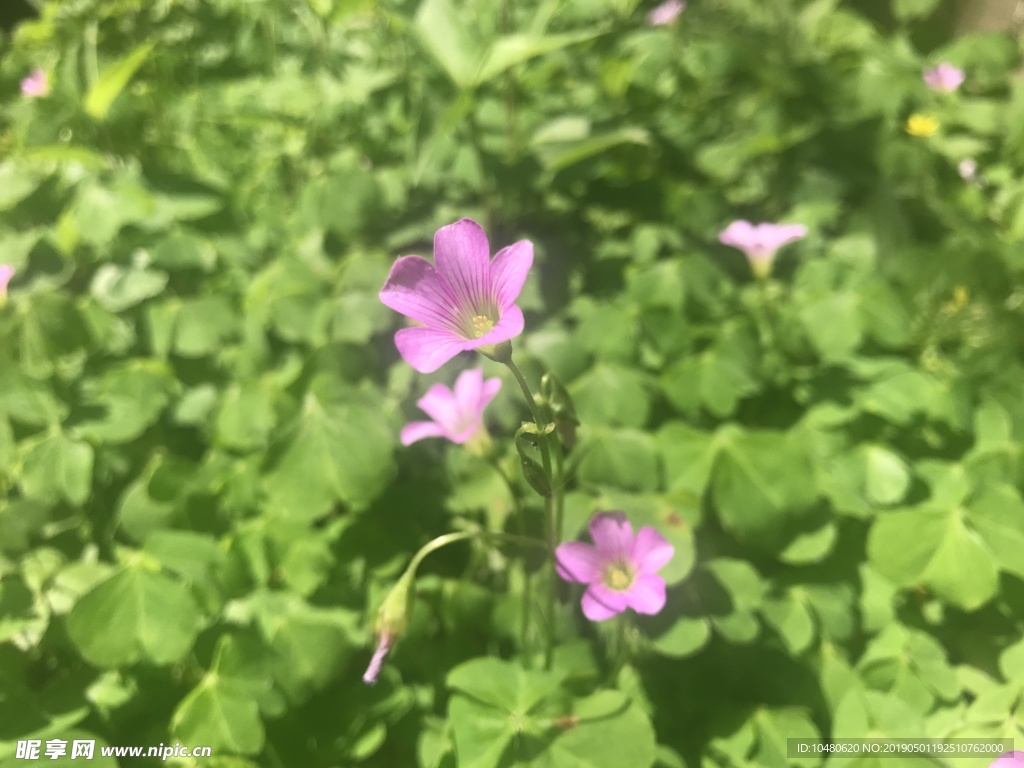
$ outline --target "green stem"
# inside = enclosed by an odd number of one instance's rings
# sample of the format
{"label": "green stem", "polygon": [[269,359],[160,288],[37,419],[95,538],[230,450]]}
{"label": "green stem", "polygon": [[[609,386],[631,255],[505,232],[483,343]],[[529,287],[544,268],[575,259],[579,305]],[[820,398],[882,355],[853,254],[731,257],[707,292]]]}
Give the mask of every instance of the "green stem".
{"label": "green stem", "polygon": [[[520,633],[520,646],[524,661],[528,666],[529,658],[527,651],[529,640],[529,622],[530,608],[532,601],[532,582],[525,555],[519,559],[523,579],[522,610]],[[509,475],[504,470],[497,459],[492,457],[490,462],[505,483],[511,497],[513,506],[513,514],[516,520],[520,536],[527,539],[525,520],[514,485]]]}
{"label": "green stem", "polygon": [[474,538],[501,540],[526,546],[533,546],[548,549],[543,543],[529,537],[512,534],[483,531],[461,531],[442,535],[429,542],[418,551],[406,569],[405,574],[414,574],[426,556],[439,549],[450,544]]}
{"label": "green stem", "polygon": [[[554,618],[555,614],[557,577],[555,565],[555,553],[558,543],[552,495],[549,491],[545,496],[545,525],[549,551],[551,558],[551,570],[547,604],[547,645],[545,655],[545,669],[550,668],[554,647]],[[505,363],[517,380],[529,407],[539,433],[539,444],[544,472],[549,481],[552,479],[552,465],[549,444],[549,435],[545,433],[546,422],[542,417],[539,407],[522,373],[510,357]]]}

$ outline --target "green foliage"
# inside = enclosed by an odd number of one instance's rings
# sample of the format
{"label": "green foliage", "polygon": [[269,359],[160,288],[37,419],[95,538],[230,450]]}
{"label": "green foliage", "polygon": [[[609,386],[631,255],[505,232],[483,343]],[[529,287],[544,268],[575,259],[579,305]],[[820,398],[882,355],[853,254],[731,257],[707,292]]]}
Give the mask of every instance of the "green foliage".
{"label": "green foliage", "polygon": [[[435,768],[720,768],[840,765],[841,760],[786,756],[788,737],[1024,738],[1024,463],[1024,347],[1024,98],[1017,41],[993,33],[922,48],[941,3],[893,0],[880,22],[844,0],[695,0],[672,26],[650,27],[637,0],[486,2],[482,0],[161,0],[45,0],[37,17],[5,35],[0,78],[0,263],[17,269],[0,309],[0,763],[14,758],[19,739],[96,739],[98,765],[119,765],[101,745],[210,745],[213,758],[172,758],[167,764],[221,768],[360,765]],[[563,540],[581,535],[594,511],[618,509],[674,544],[664,611],[591,626],[580,615],[578,586],[562,586],[553,610],[536,596],[549,585],[542,559],[478,539],[435,554],[419,571],[410,619],[373,688],[359,681],[373,650],[372,616],[421,545],[450,530],[542,536],[540,493],[552,491],[513,379],[485,360],[486,375],[506,377],[487,417],[495,449],[488,461],[434,441],[400,449],[398,435],[425,389],[477,361],[464,354],[431,376],[416,376],[393,349],[400,321],[376,296],[397,255],[429,254],[435,229],[467,215],[486,226],[493,252],[520,238],[533,241],[537,258],[522,298],[527,331],[513,342],[517,362],[575,443],[567,455]],[[805,223],[809,236],[781,250],[767,279],[755,280],[743,255],[716,240],[733,219]],[[954,95],[929,92],[920,72],[942,60],[964,68],[967,81]],[[38,66],[49,74],[51,95],[20,97],[18,81]],[[932,138],[907,135],[910,114],[933,114],[941,126]],[[549,627],[557,640],[549,666],[542,648]],[[970,156],[979,170],[967,180],[956,169]]]}

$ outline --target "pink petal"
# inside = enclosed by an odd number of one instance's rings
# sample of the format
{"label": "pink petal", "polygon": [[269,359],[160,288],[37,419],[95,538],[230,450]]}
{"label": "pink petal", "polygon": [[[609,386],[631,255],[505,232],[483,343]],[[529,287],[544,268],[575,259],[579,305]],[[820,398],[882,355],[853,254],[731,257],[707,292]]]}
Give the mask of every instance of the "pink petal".
{"label": "pink petal", "polygon": [[0,265],[0,294],[5,294],[10,281],[13,277],[15,273],[15,269],[10,266]]}
{"label": "pink petal", "polygon": [[556,550],[556,566],[559,576],[566,581],[581,583],[589,583],[599,581],[605,563],[595,547],[581,542],[566,542],[559,545]]}
{"label": "pink petal", "polygon": [[448,437],[442,427],[434,422],[411,422],[402,429],[400,436],[402,445],[408,446],[424,438],[437,437]]}
{"label": "pink petal", "polygon": [[478,407],[480,412],[482,413],[501,389],[502,383],[501,378],[492,378],[484,381]]}
{"label": "pink petal", "polygon": [[363,677],[364,683],[371,685],[376,684],[380,672],[384,661],[389,652],[394,641],[394,637],[389,633],[385,632],[380,638],[374,654]]}
{"label": "pink petal", "polygon": [[645,614],[656,614],[664,607],[666,600],[666,590],[665,581],[661,577],[650,575],[645,575],[637,578],[631,586],[625,593],[626,600],[631,608],[638,613]]}
{"label": "pink petal", "polygon": [[479,404],[483,385],[483,372],[481,368],[464,370],[456,380],[454,387],[454,400],[461,414],[480,414]]}
{"label": "pink petal", "polygon": [[388,307],[430,328],[457,331],[454,319],[457,308],[456,301],[431,264],[420,256],[405,256],[398,259],[392,266],[385,284],[379,295],[380,300]]}
{"label": "pink petal", "polygon": [[627,560],[633,546],[633,530],[624,513],[616,511],[596,513],[592,518],[589,525],[591,536],[598,551],[606,562],[611,562],[619,560]]}
{"label": "pink petal", "polygon": [[989,768],[1024,768],[1024,752],[1015,750],[999,757],[993,762]]}
{"label": "pink petal", "polygon": [[434,243],[434,261],[439,274],[450,288],[454,297],[463,311],[484,311],[490,299],[490,255],[487,237],[482,227],[471,219],[465,218],[436,231]]}
{"label": "pink petal", "polygon": [[756,234],[754,226],[750,222],[743,220],[738,220],[733,222],[724,230],[719,234],[719,241],[723,244],[743,250],[756,246],[757,241]]}
{"label": "pink petal", "polygon": [[482,345],[497,344],[511,339],[522,333],[525,323],[522,311],[518,306],[513,306],[504,309],[498,322],[492,330],[481,338],[473,341],[472,346],[466,348],[476,348]]}
{"label": "pink petal", "polygon": [[427,391],[417,402],[417,407],[423,411],[436,423],[450,433],[458,428],[461,420],[461,410],[455,396],[449,388],[443,384],[437,383],[430,387]]}
{"label": "pink petal", "polygon": [[521,240],[499,251],[496,255],[490,267],[490,275],[491,285],[500,309],[504,310],[513,305],[520,294],[534,259],[533,244],[529,241]]}
{"label": "pink petal", "polygon": [[460,352],[477,346],[466,341],[450,331],[430,328],[405,328],[395,334],[395,344],[403,358],[415,369],[422,373],[432,373]]}
{"label": "pink petal", "polygon": [[593,621],[602,621],[608,619],[625,610],[627,606],[626,593],[613,591],[599,583],[591,583],[583,595],[581,601],[581,606],[586,619]]}
{"label": "pink petal", "polygon": [[630,560],[639,575],[652,575],[669,562],[674,554],[674,548],[656,529],[649,527],[643,527],[637,534],[633,544]]}
{"label": "pink petal", "polygon": [[782,246],[805,237],[808,231],[806,226],[798,224],[760,224],[762,247],[768,250],[776,250]]}

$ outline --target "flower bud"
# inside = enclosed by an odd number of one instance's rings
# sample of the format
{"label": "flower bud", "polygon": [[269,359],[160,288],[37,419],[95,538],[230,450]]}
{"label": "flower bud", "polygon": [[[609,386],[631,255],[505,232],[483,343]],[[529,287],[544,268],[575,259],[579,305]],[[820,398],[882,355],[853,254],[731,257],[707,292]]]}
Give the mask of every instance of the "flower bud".
{"label": "flower bud", "polygon": [[375,684],[384,661],[395,641],[404,631],[408,625],[414,581],[413,571],[406,571],[388,594],[377,613],[374,629],[378,639],[378,645],[363,677],[364,682],[371,685]]}

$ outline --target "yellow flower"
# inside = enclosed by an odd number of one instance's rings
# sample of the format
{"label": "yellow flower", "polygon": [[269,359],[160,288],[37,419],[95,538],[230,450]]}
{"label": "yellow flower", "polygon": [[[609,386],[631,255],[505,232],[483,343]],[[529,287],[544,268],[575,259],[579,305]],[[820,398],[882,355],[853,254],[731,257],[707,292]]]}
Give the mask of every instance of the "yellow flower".
{"label": "yellow flower", "polygon": [[911,135],[921,137],[928,137],[934,135],[938,130],[940,125],[937,119],[930,115],[914,114],[908,118],[906,125],[906,131]]}

